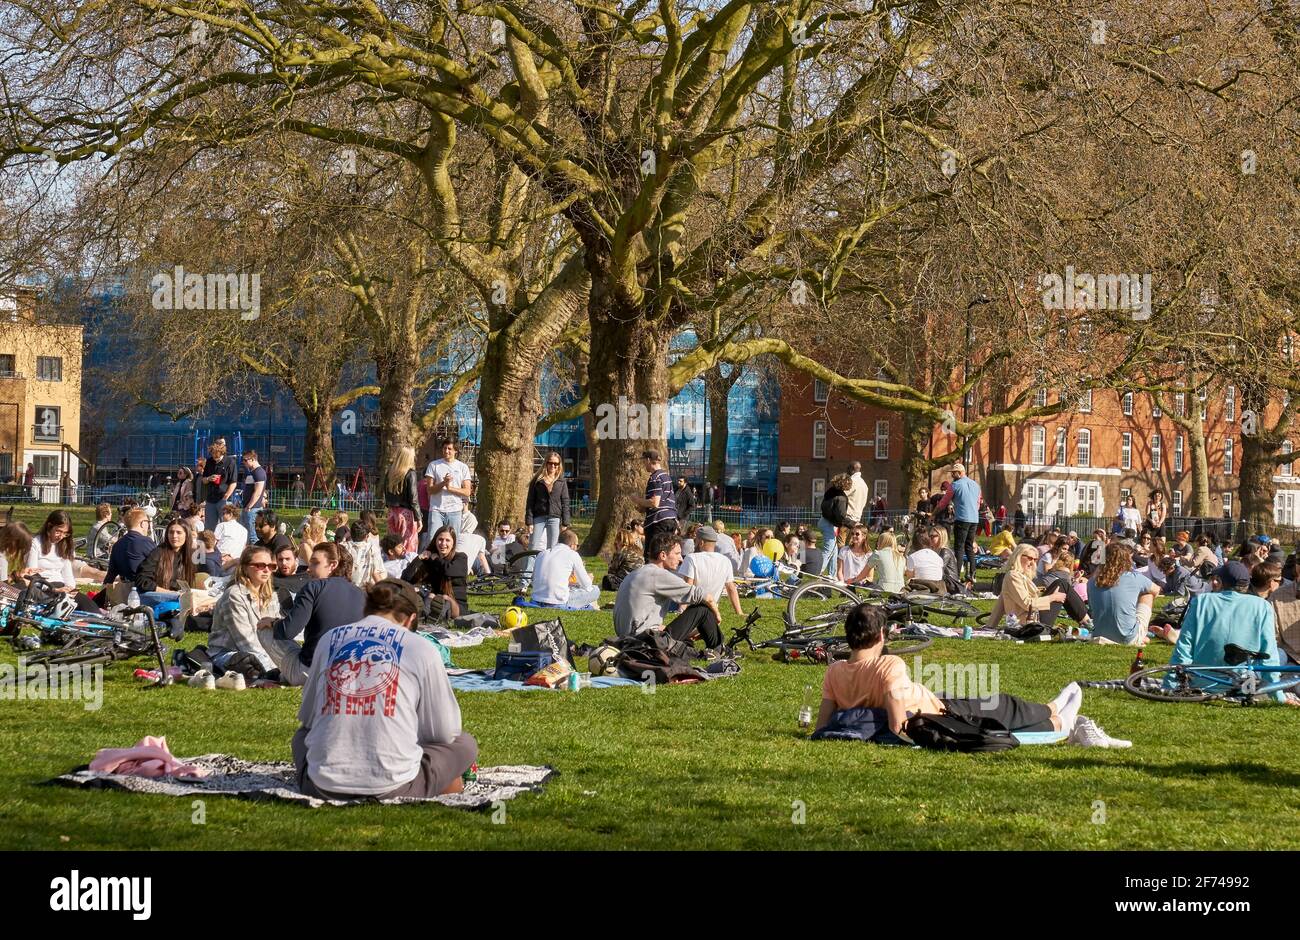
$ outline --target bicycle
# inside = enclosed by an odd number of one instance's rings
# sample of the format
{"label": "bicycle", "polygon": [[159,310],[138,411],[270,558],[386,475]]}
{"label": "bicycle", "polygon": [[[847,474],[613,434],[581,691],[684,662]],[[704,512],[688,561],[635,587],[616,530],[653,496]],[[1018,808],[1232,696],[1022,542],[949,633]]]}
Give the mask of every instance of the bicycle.
{"label": "bicycle", "polygon": [[[775,648],[778,659],[785,661],[804,660],[821,663],[848,658],[851,651],[844,635],[833,635],[833,624],[798,628],[787,624],[782,632],[765,631],[763,636],[755,637],[755,629],[761,618],[761,612],[756,607],[748,616],[744,624],[735,630],[725,645],[728,652],[734,654],[735,649],[743,643],[752,651]],[[890,655],[905,655],[921,651],[932,645],[933,637],[915,637],[911,645],[885,645],[883,652]],[[891,625],[890,635],[902,640],[906,637],[905,628]]]}
{"label": "bicycle", "polygon": [[885,606],[888,619],[898,622],[928,621],[929,616],[946,617],[955,622],[978,617],[979,611],[973,605],[956,597],[915,592],[907,593],[888,592],[872,586],[839,583],[816,576],[817,580],[802,585],[789,597],[785,617],[786,623],[796,628],[818,628],[824,625],[842,623],[852,608],[862,603],[875,603]]}
{"label": "bicycle", "polygon": [[527,594],[530,584],[529,575],[526,569],[527,560],[535,557],[540,554],[540,550],[529,550],[516,555],[511,561],[508,569],[505,573],[480,576],[468,582],[466,588],[467,594],[475,596],[489,596],[503,594]]}
{"label": "bicycle", "polygon": [[[1267,652],[1250,650],[1228,643],[1224,648],[1225,665],[1168,664],[1145,669],[1125,677],[1124,688],[1133,695],[1150,701],[1183,703],[1222,700],[1249,705],[1275,692],[1288,692],[1300,685],[1300,666],[1268,665],[1263,662],[1268,656]],[[1275,673],[1282,677],[1268,682],[1261,673]]]}

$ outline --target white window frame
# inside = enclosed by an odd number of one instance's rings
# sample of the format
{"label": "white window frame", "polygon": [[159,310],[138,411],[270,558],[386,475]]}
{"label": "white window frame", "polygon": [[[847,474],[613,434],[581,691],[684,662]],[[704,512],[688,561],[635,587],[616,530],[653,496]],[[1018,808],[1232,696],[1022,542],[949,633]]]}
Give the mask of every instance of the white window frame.
{"label": "white window frame", "polygon": [[820,404],[824,404],[828,401],[829,393],[829,385],[824,380],[814,378],[813,398],[815,403]]}
{"label": "white window frame", "polygon": [[[36,377],[38,381],[55,382],[63,382],[63,356],[38,356],[36,360]],[[42,374],[42,363],[51,361],[56,364],[57,372],[57,377],[50,378]]]}
{"label": "white window frame", "polygon": [[1084,428],[1078,430],[1076,434],[1076,465],[1081,468],[1091,467],[1091,433],[1090,429]]}
{"label": "white window frame", "polygon": [[1174,461],[1173,469],[1175,473],[1182,473],[1184,461],[1184,436],[1180,434],[1176,438],[1175,442]]}
{"label": "white window frame", "polygon": [[827,453],[827,421],[813,421],[813,448],[812,455],[813,459],[826,459]]}
{"label": "white window frame", "polygon": [[1222,495],[1222,508],[1225,518],[1232,518],[1233,508],[1233,494],[1230,492],[1224,492]]}
{"label": "white window frame", "polygon": [[1121,436],[1121,449],[1120,456],[1121,470],[1132,470],[1132,434],[1129,432],[1123,432]]}
{"label": "white window frame", "polygon": [[1129,417],[1133,415],[1133,392],[1125,392],[1121,397],[1122,412],[1124,416]]}
{"label": "white window frame", "polygon": [[1186,407],[1186,396],[1185,392],[1177,392],[1175,395],[1175,415],[1180,418],[1185,417]]}
{"label": "white window frame", "polygon": [[[36,471],[36,478],[40,480],[57,480],[59,475],[58,471],[59,467],[59,456],[56,454],[34,454],[31,459]],[[42,472],[42,466],[49,467],[53,467],[52,472],[46,473]]]}
{"label": "white window frame", "polygon": [[1032,425],[1031,430],[1031,443],[1030,464],[1036,466],[1045,465],[1046,430],[1044,425]]}
{"label": "white window frame", "polygon": [[1162,411],[1159,406],[1157,397],[1152,394],[1152,418],[1158,418],[1162,417]]}
{"label": "white window frame", "polygon": [[1198,392],[1197,398],[1198,398],[1200,412],[1199,417],[1200,421],[1204,422],[1207,418],[1207,412],[1208,392],[1207,388],[1203,386]]}
{"label": "white window frame", "polygon": [[1041,386],[1035,391],[1034,398],[1034,407],[1045,407],[1047,404],[1047,389]]}
{"label": "white window frame", "polygon": [[1225,391],[1224,414],[1225,420],[1230,423],[1236,421],[1236,391],[1234,385],[1228,385]]}
{"label": "white window frame", "polygon": [[873,492],[872,497],[873,501],[883,497],[888,504],[888,479],[875,479],[873,483]]}
{"label": "white window frame", "polygon": [[1160,433],[1153,433],[1151,436],[1150,451],[1151,455],[1151,469],[1156,472],[1161,471],[1162,457],[1162,442]]}
{"label": "white window frame", "polygon": [[815,513],[820,511],[821,504],[828,483],[826,479],[822,477],[817,477],[812,480],[812,509]]}
{"label": "white window frame", "polygon": [[1055,444],[1055,464],[1065,467],[1068,463],[1068,433],[1066,428],[1062,427],[1058,427],[1056,431]]}
{"label": "white window frame", "polygon": [[1121,505],[1123,505],[1132,494],[1131,488],[1120,488],[1120,495]]}
{"label": "white window frame", "polygon": [[887,460],[889,457],[889,420],[877,420],[875,428],[875,460]]}
{"label": "white window frame", "polygon": [[1183,505],[1182,491],[1178,489],[1173,489],[1171,495],[1171,514],[1175,517],[1179,517],[1182,515]]}
{"label": "white window frame", "polygon": [[1223,451],[1224,465],[1223,474],[1230,476],[1234,474],[1234,468],[1235,464],[1234,457],[1234,439],[1231,437],[1225,437]]}
{"label": "white window frame", "polygon": [[[1282,476],[1291,476],[1293,472],[1294,463],[1290,461],[1279,465],[1279,471]],[[1293,443],[1288,439],[1284,439],[1281,444],[1281,453],[1285,454],[1289,454],[1293,453]]]}
{"label": "white window frame", "polygon": [[1078,409],[1078,413],[1092,413],[1092,403],[1093,391],[1090,387],[1081,394]]}

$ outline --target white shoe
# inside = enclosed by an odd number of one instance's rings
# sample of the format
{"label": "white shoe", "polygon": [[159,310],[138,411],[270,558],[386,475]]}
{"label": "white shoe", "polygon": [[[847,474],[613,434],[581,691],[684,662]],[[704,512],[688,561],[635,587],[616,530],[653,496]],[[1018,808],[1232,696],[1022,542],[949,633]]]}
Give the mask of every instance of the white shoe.
{"label": "white shoe", "polygon": [[1080,715],[1076,719],[1067,741],[1083,747],[1098,747],[1114,749],[1123,749],[1133,746],[1131,741],[1113,738],[1106,733],[1093,719]]}
{"label": "white shoe", "polygon": [[232,671],[227,671],[215,684],[217,688],[233,690],[246,690],[246,682],[244,676],[240,673]]}
{"label": "white shoe", "polygon": [[187,680],[187,684],[192,687],[200,688],[211,690],[216,688],[216,680],[212,673],[204,668],[198,671]]}

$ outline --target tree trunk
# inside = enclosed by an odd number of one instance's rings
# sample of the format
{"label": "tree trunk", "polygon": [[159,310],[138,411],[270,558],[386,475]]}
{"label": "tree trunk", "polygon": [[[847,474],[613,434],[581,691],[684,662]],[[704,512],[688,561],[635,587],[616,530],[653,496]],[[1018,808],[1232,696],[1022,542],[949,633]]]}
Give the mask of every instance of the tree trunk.
{"label": "tree trunk", "polygon": [[334,412],[328,395],[320,395],[315,403],[298,401],[299,406],[305,415],[306,425],[303,459],[305,484],[309,487],[319,469],[323,480],[330,481],[335,469],[335,458],[332,423]]}
{"label": "tree trunk", "polygon": [[536,425],[541,415],[539,388],[541,364],[547,350],[518,348],[507,331],[500,331],[485,345],[480,383],[479,408],[482,419],[482,440],[475,463],[475,472],[478,478],[476,513],[482,526],[490,528],[503,519],[510,519],[515,526],[523,525],[528,482],[534,471]]}
{"label": "tree trunk", "polygon": [[929,484],[930,457],[929,450],[931,440],[932,424],[924,417],[905,411],[901,414],[903,421],[902,490],[905,500],[902,508],[910,511],[916,504],[920,488]]}
{"label": "tree trunk", "polygon": [[1203,424],[1198,420],[1193,420],[1189,429],[1188,442],[1190,451],[1191,473],[1190,514],[1197,518],[1208,518],[1211,514],[1208,461]]}
{"label": "tree trunk", "polygon": [[1239,484],[1242,522],[1246,525],[1248,534],[1264,531],[1271,527],[1274,495],[1273,477],[1276,466],[1274,451],[1269,447],[1263,435],[1249,436],[1243,435],[1241,439],[1241,462]]}
{"label": "tree trunk", "polygon": [[729,431],[729,393],[739,375],[740,367],[732,365],[730,377],[722,377],[720,367],[716,367],[705,375],[705,387],[710,416],[709,443],[709,454],[705,482],[716,484],[725,501],[726,479],[726,461]]}
{"label": "tree trunk", "polygon": [[588,390],[600,440],[599,461],[595,469],[602,483],[595,516],[581,551],[592,556],[610,550],[619,526],[644,512],[632,505],[631,498],[643,494],[647,477],[641,455],[644,450],[656,450],[670,473],[666,421],[668,394],[667,354],[672,330],[645,316],[646,312],[620,306],[599,281],[593,286],[589,313],[591,324]]}
{"label": "tree trunk", "polygon": [[375,470],[376,478],[382,478],[398,448],[407,444],[410,439],[414,401],[413,391],[418,374],[421,350],[409,343],[393,343],[389,349],[375,352],[376,373],[379,386],[379,433],[377,458]]}

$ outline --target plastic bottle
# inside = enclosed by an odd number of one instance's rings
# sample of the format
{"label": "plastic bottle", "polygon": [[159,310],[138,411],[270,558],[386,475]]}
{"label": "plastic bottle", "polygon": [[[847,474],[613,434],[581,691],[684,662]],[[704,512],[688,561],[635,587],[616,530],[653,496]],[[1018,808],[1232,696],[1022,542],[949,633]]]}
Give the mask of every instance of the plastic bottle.
{"label": "plastic bottle", "polygon": [[133,585],[129,593],[127,603],[130,608],[136,608],[140,606],[141,598],[136,588]]}
{"label": "plastic bottle", "polygon": [[806,731],[811,727],[812,721],[812,707],[811,703],[812,685],[807,685],[804,687],[803,700],[799,713],[798,720],[799,728]]}

